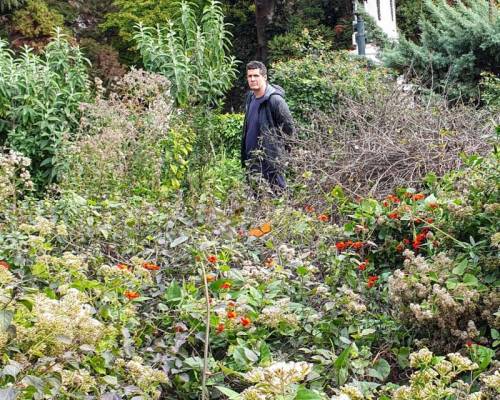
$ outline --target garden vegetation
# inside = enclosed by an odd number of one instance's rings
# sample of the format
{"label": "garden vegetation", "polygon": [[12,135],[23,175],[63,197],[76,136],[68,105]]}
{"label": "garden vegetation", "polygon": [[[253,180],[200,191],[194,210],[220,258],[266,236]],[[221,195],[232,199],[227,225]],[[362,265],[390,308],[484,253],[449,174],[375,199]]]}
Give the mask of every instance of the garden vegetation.
{"label": "garden vegetation", "polygon": [[[210,1],[200,8],[186,2],[170,4],[171,17],[166,27],[135,26],[127,40],[135,40],[144,68],[131,68],[104,86],[101,80],[91,81],[92,67],[72,38],[56,30],[42,51],[26,48],[16,53],[3,39],[0,45],[0,399],[35,400],[49,399],[156,400],[162,399],[325,400],[494,400],[500,395],[500,281],[499,268],[500,236],[498,77],[491,69],[462,83],[481,92],[480,102],[455,101],[414,81],[412,86],[400,86],[393,69],[376,65],[325,45],[318,32],[295,30],[289,35],[303,38],[304,54],[278,46],[284,36],[272,42],[270,80],[286,87],[286,96],[297,122],[298,136],[276,144],[290,150],[282,160],[289,184],[287,192],[277,197],[265,186],[249,187],[238,157],[243,114],[222,109],[223,103],[238,74],[221,3]],[[478,11],[461,3],[456,10],[469,17]],[[328,18],[311,5],[305,15],[318,11],[317,22]],[[1,2],[14,9],[23,2]]]}

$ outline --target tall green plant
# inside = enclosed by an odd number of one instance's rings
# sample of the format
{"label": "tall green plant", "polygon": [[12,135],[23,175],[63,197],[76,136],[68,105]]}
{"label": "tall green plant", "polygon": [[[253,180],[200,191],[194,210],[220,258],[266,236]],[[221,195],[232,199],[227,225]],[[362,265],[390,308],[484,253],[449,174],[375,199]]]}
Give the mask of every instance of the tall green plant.
{"label": "tall green plant", "polygon": [[230,34],[224,21],[224,17],[219,1],[211,0],[203,9],[201,18],[197,18],[195,6],[185,1],[178,3],[178,16],[170,21],[165,29],[158,25],[155,29],[138,24],[135,39],[146,69],[163,75],[169,78],[172,83],[172,92],[179,106],[184,107],[190,104],[215,104],[219,103],[225,91],[229,89],[236,74],[236,61],[234,57],[229,55],[230,43]]}
{"label": "tall green plant", "polygon": [[17,8],[21,5],[23,4],[24,0],[0,0],[0,11],[2,12],[9,11],[15,8]]}
{"label": "tall green plant", "polygon": [[453,6],[444,1],[424,0],[424,5],[428,12],[429,16],[423,19],[420,26],[422,32],[420,44],[401,38],[398,45],[386,51],[383,56],[386,65],[400,70],[404,70],[411,66],[419,76],[427,80],[434,88],[445,92],[453,98],[462,96],[469,97],[477,95],[477,85],[483,72],[499,73],[500,57],[500,19],[498,15],[498,9],[490,7],[489,0],[479,0],[463,2],[458,0]]}
{"label": "tall green plant", "polygon": [[64,135],[70,135],[78,125],[80,103],[90,100],[89,82],[86,67],[88,62],[77,47],[72,47],[58,29],[53,41],[48,44],[43,54],[37,56],[30,48],[24,48],[17,59],[7,47],[7,42],[0,40],[0,140],[5,141],[13,149],[32,159],[33,170],[36,184],[43,185],[54,180],[58,176],[57,158],[60,153],[60,145]]}

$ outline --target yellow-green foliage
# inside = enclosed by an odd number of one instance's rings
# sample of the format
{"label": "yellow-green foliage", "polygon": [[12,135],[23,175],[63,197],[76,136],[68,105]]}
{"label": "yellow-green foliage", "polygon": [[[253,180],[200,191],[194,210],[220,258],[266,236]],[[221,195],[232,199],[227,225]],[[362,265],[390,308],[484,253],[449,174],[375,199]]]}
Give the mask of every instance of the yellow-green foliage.
{"label": "yellow-green foliage", "polygon": [[180,188],[187,171],[188,165],[188,158],[193,148],[193,144],[195,137],[194,131],[190,128],[186,126],[180,126],[170,130],[166,139],[165,160],[166,169],[163,187],[169,191],[173,189],[176,190]]}
{"label": "yellow-green foliage", "polygon": [[64,19],[62,15],[55,11],[49,9],[46,3],[42,0],[29,0],[26,4],[26,6],[14,13],[13,20],[14,25],[20,33],[30,38],[51,35],[56,27],[61,27],[64,23]]}

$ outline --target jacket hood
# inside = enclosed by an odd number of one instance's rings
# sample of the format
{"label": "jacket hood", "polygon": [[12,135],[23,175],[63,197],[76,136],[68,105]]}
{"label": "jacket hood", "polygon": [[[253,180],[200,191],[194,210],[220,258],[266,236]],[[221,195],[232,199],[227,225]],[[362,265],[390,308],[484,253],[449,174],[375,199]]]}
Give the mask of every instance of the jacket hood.
{"label": "jacket hood", "polygon": [[268,83],[264,96],[264,101],[266,101],[273,95],[278,95],[284,98],[285,97],[285,93],[284,89],[280,86],[275,84],[272,84]]}

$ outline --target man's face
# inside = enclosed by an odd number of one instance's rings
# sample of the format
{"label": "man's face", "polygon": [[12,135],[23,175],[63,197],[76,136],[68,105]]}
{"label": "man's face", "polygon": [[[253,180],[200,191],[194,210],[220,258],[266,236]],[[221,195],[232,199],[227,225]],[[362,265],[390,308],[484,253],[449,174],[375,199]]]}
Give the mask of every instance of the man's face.
{"label": "man's face", "polygon": [[265,90],[267,80],[265,76],[263,76],[260,70],[261,69],[249,69],[247,72],[247,80],[250,90],[257,92],[264,90]]}

